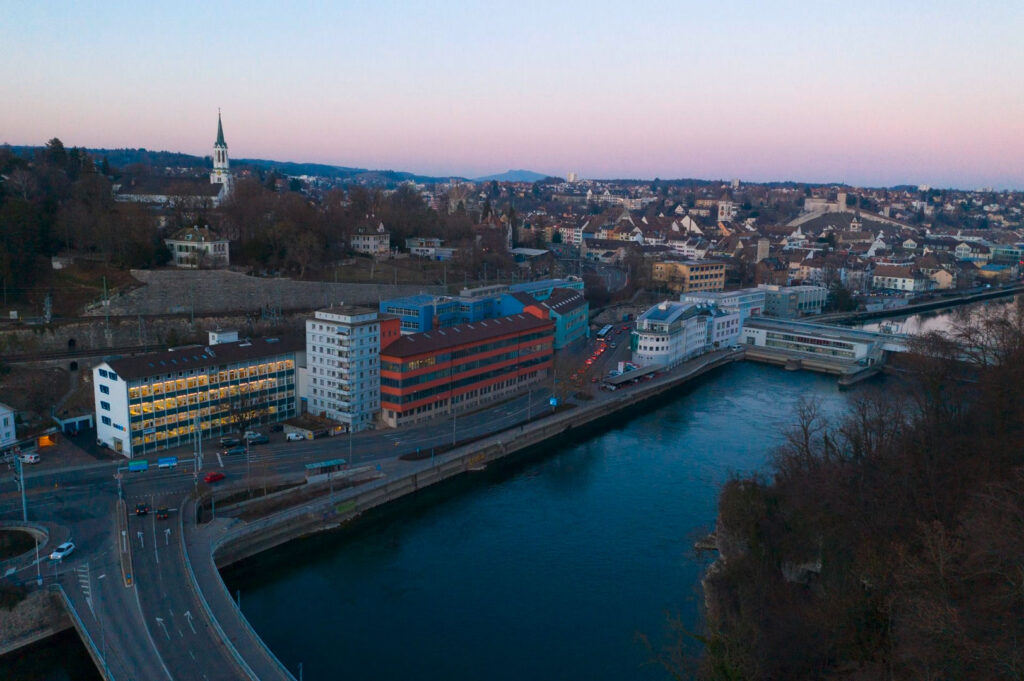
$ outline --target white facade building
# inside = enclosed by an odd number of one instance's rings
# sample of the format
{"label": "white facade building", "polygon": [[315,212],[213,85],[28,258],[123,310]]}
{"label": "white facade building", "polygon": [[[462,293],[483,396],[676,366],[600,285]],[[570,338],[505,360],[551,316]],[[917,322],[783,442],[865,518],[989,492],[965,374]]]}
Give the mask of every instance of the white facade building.
{"label": "white facade building", "polygon": [[164,240],[172,255],[174,265],[178,267],[195,269],[200,267],[223,268],[228,267],[230,263],[229,254],[229,241],[220,237],[208,228],[202,228],[196,227],[181,229],[172,236]]}
{"label": "white facade building", "polygon": [[342,306],[316,311],[314,319],[306,320],[306,341],[309,382],[307,399],[308,411],[343,423],[354,432],[371,427],[380,409],[380,319],[376,309],[353,306]]}
{"label": "white facade building", "polygon": [[350,238],[351,247],[354,252],[372,255],[376,257],[383,256],[387,256],[390,252],[390,235],[385,229],[383,223],[380,224],[376,231],[364,228],[359,228]]}
{"label": "white facade building", "polygon": [[633,361],[642,366],[655,365],[670,368],[714,349],[730,346],[737,342],[742,328],[742,321],[739,311],[728,311],[706,303],[689,303],[665,301],[649,309],[637,319],[633,355]]}
{"label": "white facade building", "polygon": [[0,452],[13,445],[16,441],[15,412],[13,408],[0,402]]}
{"label": "white facade building", "polygon": [[803,322],[783,321],[760,318],[751,320],[744,326],[742,334],[743,343],[754,346],[772,348],[813,357],[826,357],[853,362],[858,361],[869,363],[873,360],[878,339],[876,334],[855,330]]}
{"label": "white facade building", "polygon": [[237,433],[240,427],[285,420],[295,415],[297,404],[295,385],[296,364],[301,363],[302,346],[300,337],[267,338],[217,344],[209,347],[189,346],[163,352],[132,356],[101,363],[93,368],[93,379],[97,442],[129,458],[195,443],[197,435],[202,439]]}

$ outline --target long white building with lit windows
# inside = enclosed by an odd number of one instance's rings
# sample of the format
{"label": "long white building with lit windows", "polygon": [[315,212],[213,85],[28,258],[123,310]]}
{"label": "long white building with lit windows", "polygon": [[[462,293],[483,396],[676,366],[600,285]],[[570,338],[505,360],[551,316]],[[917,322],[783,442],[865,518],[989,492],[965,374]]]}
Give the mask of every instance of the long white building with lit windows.
{"label": "long white building with lit windows", "polygon": [[169,351],[129,357],[103,362],[93,368],[97,442],[129,458],[144,456],[157,451],[194,443],[198,433],[205,439],[236,433],[240,425],[268,423],[294,417],[297,407],[296,367],[304,362],[304,340],[298,337],[233,341],[206,346],[188,346]]}

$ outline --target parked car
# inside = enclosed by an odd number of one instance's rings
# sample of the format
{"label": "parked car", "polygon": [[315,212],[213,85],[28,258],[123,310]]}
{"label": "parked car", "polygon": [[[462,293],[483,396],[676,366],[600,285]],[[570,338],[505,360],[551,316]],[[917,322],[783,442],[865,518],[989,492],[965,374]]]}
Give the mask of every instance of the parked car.
{"label": "parked car", "polygon": [[149,513],[150,508],[147,504],[141,503],[137,503],[135,509],[135,514],[140,516],[145,515]]}
{"label": "parked car", "polygon": [[248,438],[248,443],[251,445],[256,445],[265,444],[269,443],[269,436],[260,434],[255,437]]}
{"label": "parked car", "polygon": [[288,432],[285,436],[286,441],[300,441],[307,439],[301,433],[295,432]]}
{"label": "parked car", "polygon": [[222,455],[227,456],[232,455],[236,455],[245,454],[247,450],[246,445],[239,445],[226,449],[222,451]]}
{"label": "parked car", "polygon": [[210,484],[215,483],[221,481],[225,479],[225,475],[223,473],[216,471],[207,473],[204,477],[204,482]]}
{"label": "parked car", "polygon": [[36,464],[40,462],[40,456],[35,453],[25,453],[17,455],[20,462],[30,464]]}
{"label": "parked car", "polygon": [[74,551],[76,545],[72,542],[68,541],[61,544],[49,555],[50,559],[58,561],[64,559]]}
{"label": "parked car", "polygon": [[241,444],[241,440],[239,438],[231,437],[220,438],[220,445],[223,447],[233,447]]}
{"label": "parked car", "polygon": [[155,515],[156,519],[161,520],[169,518],[169,508],[158,508]]}
{"label": "parked car", "polygon": [[259,437],[263,437],[263,434],[257,431],[246,431],[244,435],[244,439],[249,440]]}

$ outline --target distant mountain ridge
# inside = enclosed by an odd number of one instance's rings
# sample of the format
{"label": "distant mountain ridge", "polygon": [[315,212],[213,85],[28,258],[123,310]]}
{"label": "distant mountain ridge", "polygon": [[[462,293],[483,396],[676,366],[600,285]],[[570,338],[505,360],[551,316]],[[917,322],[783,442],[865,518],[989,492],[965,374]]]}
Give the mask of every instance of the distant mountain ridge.
{"label": "distant mountain ridge", "polygon": [[472,181],[479,182],[488,182],[492,181],[505,182],[536,182],[553,176],[546,174],[538,173],[533,171],[522,169],[513,170],[511,169],[502,173],[476,178]]}
{"label": "distant mountain ridge", "polygon": [[[394,186],[406,181],[428,184],[446,182],[452,179],[463,180],[467,178],[455,176],[436,177],[392,170],[375,170],[316,163],[285,162],[262,159],[231,158],[232,170],[248,168],[265,172],[271,171],[290,176],[305,175],[327,177],[350,182],[379,186]],[[110,149],[96,148],[85,148],[97,164],[105,157],[112,166],[122,169],[129,165],[141,164],[155,168],[180,167],[203,169],[213,168],[210,157],[193,155],[177,152],[127,148]],[[11,145],[12,151],[22,157],[31,157],[41,146]]]}

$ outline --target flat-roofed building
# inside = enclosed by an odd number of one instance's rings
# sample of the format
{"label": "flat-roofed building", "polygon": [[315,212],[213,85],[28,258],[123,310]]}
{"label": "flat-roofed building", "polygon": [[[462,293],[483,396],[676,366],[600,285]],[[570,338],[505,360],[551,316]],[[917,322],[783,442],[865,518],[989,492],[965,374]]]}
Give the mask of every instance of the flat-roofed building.
{"label": "flat-roofed building", "polygon": [[553,356],[554,324],[548,319],[522,313],[421,333],[402,336],[381,351],[381,420],[389,426],[398,427],[466,410],[516,393],[530,385],[546,380],[550,374]]}
{"label": "flat-roofed building", "polygon": [[689,260],[685,261],[663,261],[652,263],[652,279],[657,282],[663,282],[670,290],[686,293],[698,291],[720,291],[724,289],[725,282],[726,266],[724,262],[713,260]]}
{"label": "flat-roofed building", "polygon": [[786,319],[793,319],[810,315],[820,314],[827,302],[828,296],[828,289],[822,286],[808,285],[786,286],[770,284],[761,284],[758,288],[764,291],[765,295],[764,315],[774,317]]}
{"label": "flat-roofed building", "polygon": [[315,318],[306,321],[306,350],[309,379],[307,402],[309,412],[343,423],[348,431],[357,432],[370,427],[375,421],[380,409],[380,373],[379,356],[382,346],[392,342],[400,335],[400,319],[393,317],[383,317],[372,308],[349,305],[343,305],[316,311]]}
{"label": "flat-roofed building", "polygon": [[665,301],[652,307],[637,318],[636,329],[631,339],[634,362],[642,366],[655,365],[670,368],[712,350],[730,346],[736,343],[743,325],[739,310],[726,310],[709,303],[698,303]]}
{"label": "flat-roofed building", "polygon": [[862,361],[868,362],[872,361],[873,351],[882,340],[879,334],[859,330],[793,321],[773,320],[762,317],[748,320],[742,331],[742,341],[749,345],[771,348],[812,356],[821,356],[853,362]]}
{"label": "flat-roofed building", "polygon": [[105,361],[93,368],[97,442],[129,458],[196,442],[197,435],[205,439],[236,432],[240,426],[280,421],[294,416],[297,408],[296,369],[303,353],[302,336],[237,341],[205,347],[189,346],[167,351]]}

